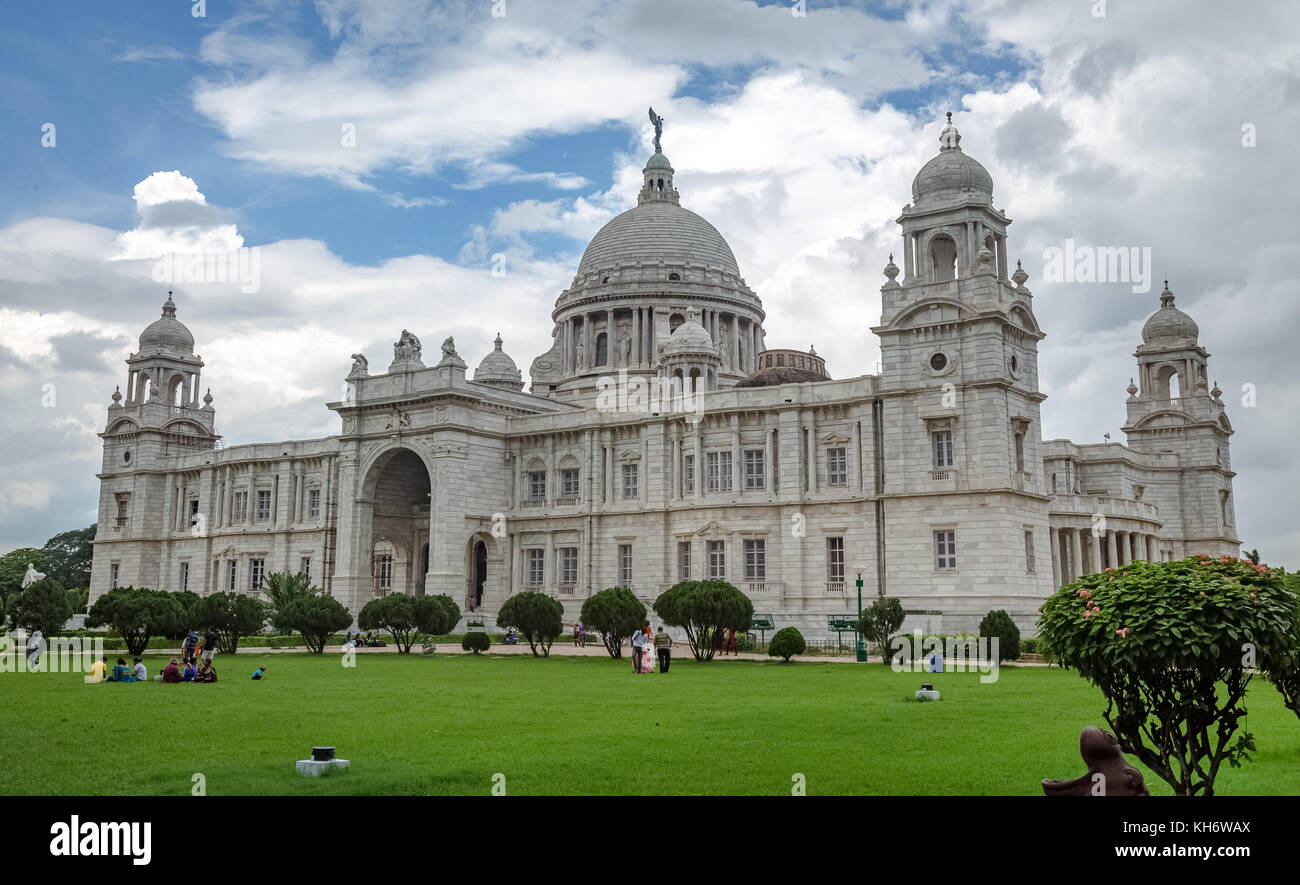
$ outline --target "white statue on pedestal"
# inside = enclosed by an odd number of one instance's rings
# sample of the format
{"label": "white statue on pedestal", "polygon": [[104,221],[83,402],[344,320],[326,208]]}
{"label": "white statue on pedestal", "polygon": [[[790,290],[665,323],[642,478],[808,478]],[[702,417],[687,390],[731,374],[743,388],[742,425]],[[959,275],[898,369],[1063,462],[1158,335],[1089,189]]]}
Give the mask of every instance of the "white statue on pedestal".
{"label": "white statue on pedestal", "polygon": [[32,563],[28,563],[27,570],[22,580],[21,587],[26,589],[35,583],[45,578],[47,574],[36,571]]}

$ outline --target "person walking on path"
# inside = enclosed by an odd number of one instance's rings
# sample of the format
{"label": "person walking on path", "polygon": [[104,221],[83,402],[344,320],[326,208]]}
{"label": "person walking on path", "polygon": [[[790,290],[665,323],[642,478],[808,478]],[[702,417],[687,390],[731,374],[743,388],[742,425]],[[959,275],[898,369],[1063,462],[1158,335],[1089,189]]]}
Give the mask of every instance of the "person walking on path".
{"label": "person walking on path", "polygon": [[668,673],[670,664],[672,643],[671,637],[665,632],[663,627],[660,626],[657,633],[654,638],[654,645],[656,650],[659,663],[659,669],[661,673]]}
{"label": "person walking on path", "polygon": [[202,656],[202,660],[206,662],[211,662],[214,658],[216,646],[216,638],[210,629],[205,634],[203,643]]}
{"label": "person walking on path", "polygon": [[737,646],[735,630],[734,628],[730,628],[729,630],[726,648],[728,655],[734,656],[737,651]]}
{"label": "person walking on path", "polygon": [[190,631],[184,641],[182,649],[181,664],[187,664],[194,663],[196,659],[196,651],[198,644],[198,636],[196,632]]}
{"label": "person walking on path", "polygon": [[646,635],[644,630],[639,630],[633,634],[631,642],[633,650],[633,673],[640,673],[642,669],[642,657],[644,653],[646,642]]}

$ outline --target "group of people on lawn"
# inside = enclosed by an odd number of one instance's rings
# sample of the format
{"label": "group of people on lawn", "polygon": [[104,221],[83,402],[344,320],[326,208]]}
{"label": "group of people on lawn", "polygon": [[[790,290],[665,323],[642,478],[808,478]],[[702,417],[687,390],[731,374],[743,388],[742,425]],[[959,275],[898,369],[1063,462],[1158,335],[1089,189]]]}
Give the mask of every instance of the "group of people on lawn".
{"label": "group of people on lawn", "polygon": [[[652,631],[648,620],[640,630],[633,634],[631,639],[634,673],[655,673],[654,659],[657,655],[660,672],[667,673],[670,667],[673,641],[661,625],[656,633]],[[655,656],[647,653],[652,646],[657,654]]]}
{"label": "group of people on lawn", "polygon": [[[204,635],[200,661],[199,652],[199,639],[196,632],[190,632],[184,641],[180,660],[173,656],[158,677],[163,684],[196,683],[216,683],[218,679],[213,662],[216,651],[216,637],[210,631]],[[110,671],[107,656],[92,664],[88,682],[143,682],[148,680],[147,669],[140,656],[133,656],[133,665],[128,668],[124,658],[119,657]],[[257,681],[266,677],[265,665],[255,668],[252,678]]]}

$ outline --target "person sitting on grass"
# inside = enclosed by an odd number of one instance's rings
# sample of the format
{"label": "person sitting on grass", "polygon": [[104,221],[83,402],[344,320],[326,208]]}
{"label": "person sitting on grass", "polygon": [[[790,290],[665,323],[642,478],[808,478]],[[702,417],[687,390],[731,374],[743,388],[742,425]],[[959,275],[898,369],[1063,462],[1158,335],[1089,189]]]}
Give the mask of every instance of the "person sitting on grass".
{"label": "person sitting on grass", "polygon": [[182,681],[182,677],[178,667],[177,659],[173,657],[167,666],[165,666],[161,672],[161,681],[165,684],[178,684]]}
{"label": "person sitting on grass", "polygon": [[257,668],[256,668],[252,675],[252,680],[260,680],[266,678],[266,665],[261,665]]}
{"label": "person sitting on grass", "polygon": [[119,657],[114,667],[111,675],[105,681],[122,682],[132,682],[136,681],[131,669],[127,667],[124,658]]}
{"label": "person sitting on grass", "polygon": [[213,683],[217,682],[217,676],[212,661],[208,660],[203,662],[201,667],[196,674],[194,678],[194,683]]}
{"label": "person sitting on grass", "polygon": [[143,663],[141,657],[135,656],[133,660],[132,674],[135,682],[143,682],[148,680],[147,669]]}
{"label": "person sitting on grass", "polygon": [[183,681],[188,682],[194,681],[197,673],[197,668],[193,659],[185,664],[182,674]]}
{"label": "person sitting on grass", "polygon": [[88,681],[97,683],[105,681],[108,674],[107,667],[107,659],[106,656],[93,663],[91,669]]}

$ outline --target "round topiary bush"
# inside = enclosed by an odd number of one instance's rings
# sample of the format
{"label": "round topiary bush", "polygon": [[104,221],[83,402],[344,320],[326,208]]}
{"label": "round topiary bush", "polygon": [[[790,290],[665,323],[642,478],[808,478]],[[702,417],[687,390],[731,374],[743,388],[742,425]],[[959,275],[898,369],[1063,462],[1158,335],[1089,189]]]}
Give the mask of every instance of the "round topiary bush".
{"label": "round topiary bush", "polygon": [[988,613],[979,624],[978,635],[983,638],[997,637],[999,641],[997,656],[999,661],[1020,659],[1021,654],[1019,629],[1005,610],[995,610]]}
{"label": "round topiary bush", "polygon": [[475,632],[465,634],[462,640],[462,649],[466,651],[471,651],[476,655],[488,650],[491,644],[490,637],[484,632]]}
{"label": "round topiary bush", "polygon": [[806,649],[806,643],[800,631],[794,627],[786,627],[777,632],[770,643],[768,651],[769,656],[781,656],[787,664],[792,656],[804,653]]}

